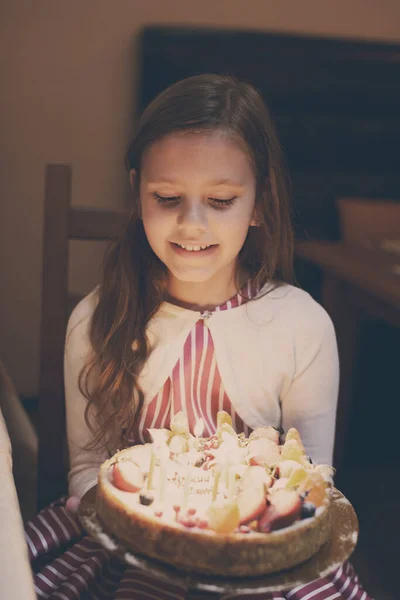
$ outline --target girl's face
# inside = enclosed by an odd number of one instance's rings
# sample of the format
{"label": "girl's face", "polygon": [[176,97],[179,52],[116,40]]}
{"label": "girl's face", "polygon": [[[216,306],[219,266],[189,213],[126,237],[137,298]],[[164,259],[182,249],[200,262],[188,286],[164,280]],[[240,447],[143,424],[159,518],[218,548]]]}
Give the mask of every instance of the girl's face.
{"label": "girl's face", "polygon": [[[209,133],[173,133],[159,140],[149,147],[143,158],[140,185],[140,199],[143,224],[150,246],[169,271],[169,290],[173,289],[175,297],[189,284],[204,284],[200,287],[211,286],[217,282],[220,289],[227,285],[227,293],[231,293],[239,253],[244,243],[250,225],[256,225],[255,212],[255,196],[256,182],[248,155],[240,146],[221,132]],[[135,173],[131,173],[132,182]]]}

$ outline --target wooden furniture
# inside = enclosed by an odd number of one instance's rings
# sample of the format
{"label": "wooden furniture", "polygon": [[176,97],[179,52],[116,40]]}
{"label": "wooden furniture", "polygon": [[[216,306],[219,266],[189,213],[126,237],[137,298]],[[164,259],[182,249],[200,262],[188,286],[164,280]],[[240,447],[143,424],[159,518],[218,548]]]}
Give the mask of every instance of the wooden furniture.
{"label": "wooden furniture", "polygon": [[335,466],[339,467],[343,457],[344,444],[346,439],[353,393],[353,381],[359,329],[361,320],[366,317],[383,319],[394,326],[400,327],[400,276],[394,273],[394,269],[399,259],[377,248],[367,248],[360,245],[343,242],[298,241],[295,249],[297,258],[319,267],[323,272],[321,301],[333,320],[337,336],[341,371],[337,420],[337,431],[335,445]]}
{"label": "wooden furniture", "polygon": [[40,343],[40,388],[38,426],[39,444],[38,467],[38,508],[66,492],[66,444],[63,371],[64,342],[67,320],[72,309],[79,299],[68,294],[68,260],[70,240],[110,240],[118,235],[125,221],[125,214],[99,209],[75,207],[71,205],[72,183],[72,167],[68,165],[53,165],[46,165],[45,184],[42,293]]}
{"label": "wooden furniture", "polygon": [[379,248],[383,240],[400,240],[400,202],[380,200],[376,199],[368,199],[348,197],[338,198],[338,204],[342,237],[346,242],[372,248]]}

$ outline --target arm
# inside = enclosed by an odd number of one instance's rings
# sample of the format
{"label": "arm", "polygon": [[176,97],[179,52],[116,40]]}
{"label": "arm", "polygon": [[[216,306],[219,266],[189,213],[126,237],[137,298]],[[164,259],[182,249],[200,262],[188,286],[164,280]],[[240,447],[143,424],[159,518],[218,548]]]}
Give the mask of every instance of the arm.
{"label": "arm", "polygon": [[281,399],[282,415],[282,426],[286,432],[291,427],[296,427],[300,433],[307,452],[315,462],[332,465],[335,433],[336,413],[338,393],[339,375],[338,353],[334,328],[331,319],[323,308],[314,301],[310,307],[312,309],[304,315],[300,310],[295,329],[294,349],[295,371],[290,387]]}
{"label": "arm", "polygon": [[0,512],[2,519],[0,532],[0,596],[11,600],[18,600],[22,598],[26,600],[34,600],[36,597],[24,534],[22,520],[12,472],[11,446],[4,420],[0,411]]}
{"label": "arm", "polygon": [[84,450],[84,446],[93,438],[85,422],[84,414],[87,401],[80,391],[78,384],[79,375],[90,351],[90,345],[88,337],[88,329],[95,302],[94,295],[90,294],[78,304],[71,315],[68,323],[65,348],[64,371],[66,407],[67,433],[70,459],[69,488],[70,495],[80,498],[92,487],[97,483],[98,470],[103,461],[108,457],[106,451]]}

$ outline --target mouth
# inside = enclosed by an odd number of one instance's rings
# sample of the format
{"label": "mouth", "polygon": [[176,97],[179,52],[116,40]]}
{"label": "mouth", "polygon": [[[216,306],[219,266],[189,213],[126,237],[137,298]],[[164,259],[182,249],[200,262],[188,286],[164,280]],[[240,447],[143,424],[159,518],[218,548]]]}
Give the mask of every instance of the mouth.
{"label": "mouth", "polygon": [[190,254],[203,254],[208,253],[212,251],[217,248],[217,244],[205,245],[196,245],[182,244],[171,242],[171,246],[172,246],[174,250],[180,253]]}

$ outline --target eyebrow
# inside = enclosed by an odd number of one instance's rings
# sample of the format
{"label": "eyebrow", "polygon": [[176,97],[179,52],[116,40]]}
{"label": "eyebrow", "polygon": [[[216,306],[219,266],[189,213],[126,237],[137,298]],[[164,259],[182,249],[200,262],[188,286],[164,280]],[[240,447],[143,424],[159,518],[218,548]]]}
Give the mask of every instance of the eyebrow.
{"label": "eyebrow", "polygon": [[[222,179],[217,179],[209,181],[206,185],[212,187],[222,186],[226,186],[238,188],[243,189],[244,186],[238,182],[234,182],[226,178]],[[147,182],[149,185],[162,184],[182,185],[177,181],[166,177],[164,178],[155,180]]]}

